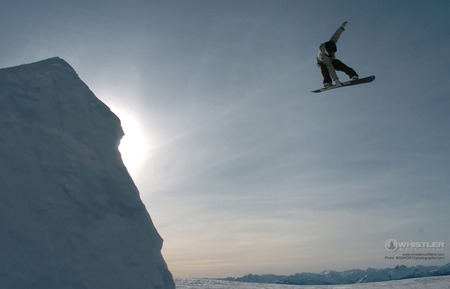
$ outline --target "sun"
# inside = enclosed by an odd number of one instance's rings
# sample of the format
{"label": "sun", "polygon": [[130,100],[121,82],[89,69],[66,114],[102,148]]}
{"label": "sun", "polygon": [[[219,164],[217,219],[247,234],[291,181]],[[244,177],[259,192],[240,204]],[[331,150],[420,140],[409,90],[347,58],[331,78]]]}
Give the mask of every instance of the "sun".
{"label": "sun", "polygon": [[119,148],[123,161],[128,171],[132,177],[136,177],[139,171],[143,166],[148,158],[149,150],[149,143],[147,135],[139,122],[133,115],[122,109],[112,108],[113,112],[119,117],[124,134],[125,134],[120,143]]}

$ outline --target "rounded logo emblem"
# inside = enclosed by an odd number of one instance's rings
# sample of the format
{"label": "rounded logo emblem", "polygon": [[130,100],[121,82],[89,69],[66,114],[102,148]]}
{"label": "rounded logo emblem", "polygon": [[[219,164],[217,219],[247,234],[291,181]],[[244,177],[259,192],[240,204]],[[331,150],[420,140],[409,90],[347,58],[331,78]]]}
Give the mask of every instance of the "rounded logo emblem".
{"label": "rounded logo emblem", "polygon": [[394,239],[388,239],[387,241],[386,239],[385,246],[386,250],[392,252],[397,250],[398,248],[398,244],[396,240]]}

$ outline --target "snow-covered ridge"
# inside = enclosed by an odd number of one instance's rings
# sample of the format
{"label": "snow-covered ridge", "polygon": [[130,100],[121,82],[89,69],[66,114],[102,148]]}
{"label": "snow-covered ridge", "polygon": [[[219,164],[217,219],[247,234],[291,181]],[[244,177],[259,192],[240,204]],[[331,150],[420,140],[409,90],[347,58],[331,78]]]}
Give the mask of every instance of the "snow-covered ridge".
{"label": "snow-covered ridge", "polygon": [[175,281],[178,289],[260,289],[383,289],[387,288],[404,289],[446,289],[450,288],[450,276],[443,276],[439,277],[430,277],[381,282],[371,283],[363,283],[347,285],[293,285],[250,283],[231,281],[204,279],[176,279]]}
{"label": "snow-covered ridge", "polygon": [[122,288],[170,289],[175,288],[173,279],[161,254],[162,240],[155,228],[140,198],[139,193],[121,160],[118,145],[123,134],[119,120],[104,103],[99,100],[80,79],[72,67],[59,57],[34,63],[0,70],[0,288],[90,288]]}
{"label": "snow-covered ridge", "polygon": [[378,269],[370,268],[366,270],[361,270],[357,269],[340,272],[334,271],[325,271],[317,274],[313,273],[303,273],[287,276],[269,274],[265,275],[255,275],[251,274],[237,278],[226,278],[222,280],[246,282],[265,283],[287,284],[304,285],[327,285],[350,284],[376,282],[414,278],[423,277],[450,275],[450,263],[441,267],[435,266],[415,266],[411,267],[403,266],[397,266],[394,268]]}

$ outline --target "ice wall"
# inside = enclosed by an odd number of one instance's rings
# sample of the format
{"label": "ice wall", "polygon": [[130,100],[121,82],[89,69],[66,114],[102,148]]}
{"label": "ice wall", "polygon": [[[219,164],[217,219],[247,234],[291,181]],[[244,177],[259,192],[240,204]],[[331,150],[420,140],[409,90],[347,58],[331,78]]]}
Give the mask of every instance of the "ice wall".
{"label": "ice wall", "polygon": [[162,240],[155,228],[140,198],[139,193],[122,162],[118,149],[118,145],[123,134],[119,120],[89,89],[79,78],[70,65],[60,58],[54,58],[35,63],[0,70],[0,289],[36,288],[137,289],[175,289],[173,279],[161,254]]}

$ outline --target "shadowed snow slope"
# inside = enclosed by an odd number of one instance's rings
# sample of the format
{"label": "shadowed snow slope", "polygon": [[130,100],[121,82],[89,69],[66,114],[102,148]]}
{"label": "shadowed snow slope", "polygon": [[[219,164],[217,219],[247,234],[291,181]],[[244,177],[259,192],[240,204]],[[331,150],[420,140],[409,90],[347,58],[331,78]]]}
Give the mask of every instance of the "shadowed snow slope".
{"label": "shadowed snow slope", "polygon": [[62,59],[54,58],[35,63],[0,70],[0,289],[38,288],[135,289],[175,289],[173,279],[161,254],[162,240],[155,228],[140,198],[139,193],[121,160],[118,145],[123,134],[119,119],[89,89],[78,77],[75,71]]}

